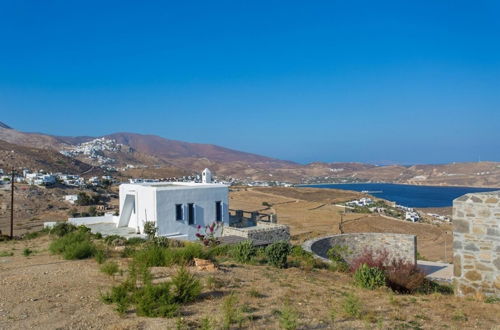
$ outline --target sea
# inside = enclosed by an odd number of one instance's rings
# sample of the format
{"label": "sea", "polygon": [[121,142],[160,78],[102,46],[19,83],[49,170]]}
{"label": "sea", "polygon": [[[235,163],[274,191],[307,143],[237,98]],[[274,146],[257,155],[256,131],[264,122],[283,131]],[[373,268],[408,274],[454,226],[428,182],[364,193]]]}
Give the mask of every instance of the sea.
{"label": "sea", "polygon": [[468,193],[493,191],[500,190],[500,188],[455,187],[431,186],[411,185],[380,183],[354,183],[350,184],[328,184],[306,185],[301,185],[301,187],[329,188],[365,192],[371,195],[391,201],[395,202],[400,205],[411,207],[423,208],[432,207],[451,207],[454,199]]}

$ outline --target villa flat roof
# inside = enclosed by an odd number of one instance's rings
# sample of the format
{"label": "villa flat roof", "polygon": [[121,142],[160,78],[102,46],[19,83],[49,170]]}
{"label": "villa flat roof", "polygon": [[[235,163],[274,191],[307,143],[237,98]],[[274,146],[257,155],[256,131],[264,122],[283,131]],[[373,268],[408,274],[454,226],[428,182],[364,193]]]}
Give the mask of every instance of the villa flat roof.
{"label": "villa flat roof", "polygon": [[228,186],[223,184],[215,183],[207,183],[185,182],[159,182],[149,183],[129,183],[123,185],[131,186],[135,186],[148,187],[153,188],[157,190],[170,190],[190,188],[227,188]]}

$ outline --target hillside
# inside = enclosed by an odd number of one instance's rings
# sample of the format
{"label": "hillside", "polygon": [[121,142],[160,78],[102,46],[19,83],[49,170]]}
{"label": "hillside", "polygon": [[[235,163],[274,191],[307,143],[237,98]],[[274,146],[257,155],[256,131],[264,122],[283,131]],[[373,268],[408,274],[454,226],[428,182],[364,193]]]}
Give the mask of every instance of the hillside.
{"label": "hillside", "polygon": [[50,172],[63,172],[77,174],[85,173],[90,174],[94,172],[98,173],[98,169],[90,171],[93,167],[76,159],[65,156],[56,151],[22,146],[10,143],[0,140],[0,168],[7,170],[12,167],[17,168],[27,168],[40,170],[44,170]]}
{"label": "hillside", "polygon": [[26,133],[15,130],[0,122],[0,140],[26,147],[69,151],[81,149],[99,139],[106,139],[122,147],[111,150],[96,150],[91,157],[87,154],[79,153],[70,155],[78,160],[95,166],[104,164],[120,167],[130,164],[144,166],[140,173],[147,178],[162,177],[167,173],[188,173],[199,172],[206,167],[210,168],[218,175],[244,180],[283,181],[295,183],[308,182],[336,182],[341,181],[390,182],[395,183],[429,185],[444,185],[490,187],[500,187],[500,162],[457,163],[449,164],[404,166],[400,165],[380,166],[361,163],[332,163],[316,162],[305,165],[244,152],[209,144],[192,143],[168,139],[158,136],[123,132],[111,134],[98,138],[86,136],[76,137],[53,136],[39,133]]}

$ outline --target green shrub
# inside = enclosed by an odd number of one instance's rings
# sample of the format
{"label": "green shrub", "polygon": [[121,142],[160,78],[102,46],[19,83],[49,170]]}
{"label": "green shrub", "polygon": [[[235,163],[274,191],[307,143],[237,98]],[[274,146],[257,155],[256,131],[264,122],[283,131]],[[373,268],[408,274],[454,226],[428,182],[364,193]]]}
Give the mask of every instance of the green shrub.
{"label": "green shrub", "polygon": [[170,292],[171,290],[171,282],[166,282],[155,285],[147,285],[139,290],[134,294],[138,316],[157,317],[172,317],[176,316],[179,308],[179,304],[175,303],[173,297]]}
{"label": "green shrub", "polygon": [[127,239],[126,238],[119,235],[109,235],[104,238],[104,242],[108,245],[115,246],[122,246],[126,244],[127,243]]}
{"label": "green shrub", "polygon": [[1,251],[0,252],[0,257],[6,257],[13,256],[14,254],[13,252]]}
{"label": "green shrub", "polygon": [[207,254],[201,245],[197,243],[190,243],[180,248],[172,248],[164,249],[164,266],[179,265],[187,265],[192,263],[194,258],[207,259]]}
{"label": "green shrub", "polygon": [[173,278],[171,282],[173,286],[173,290],[174,298],[175,302],[181,303],[185,303],[193,301],[200,295],[201,291],[201,285],[199,280],[195,276],[188,272],[186,268],[181,267]]}
{"label": "green shrub", "polygon": [[491,304],[498,303],[500,302],[500,298],[498,298],[494,296],[487,296],[484,300],[485,303]]}
{"label": "green shrub", "polygon": [[125,313],[128,308],[132,303],[133,301],[132,297],[130,293],[131,289],[127,282],[122,284],[114,287],[112,287],[110,292],[101,296],[101,299],[104,303],[109,304],[115,303],[117,305],[116,310],[121,314]]}
{"label": "green shrub", "polygon": [[315,268],[327,268],[328,266],[327,264],[315,258],[312,253],[306,251],[300,246],[293,246],[290,255],[292,260],[289,263],[294,266],[306,270],[311,270]]}
{"label": "green shrub", "polygon": [[42,231],[37,231],[33,232],[27,233],[23,235],[23,239],[29,240],[40,237],[40,236],[45,233]]}
{"label": "green shrub", "polygon": [[110,276],[113,276],[119,272],[119,267],[117,263],[111,261],[102,265],[100,269],[101,271],[102,272]]}
{"label": "green shrub", "polygon": [[147,241],[144,238],[140,237],[130,237],[125,244],[128,245],[139,245]]}
{"label": "green shrub", "polygon": [[386,278],[383,270],[375,267],[370,267],[366,264],[362,264],[356,271],[354,275],[354,281],[357,286],[367,289],[372,290],[385,285],[386,283]]}
{"label": "green shrub", "polygon": [[239,323],[240,326],[243,321],[243,317],[241,311],[237,306],[237,297],[233,292],[223,300],[222,307],[223,329],[230,329],[231,325],[237,323]]}
{"label": "green shrub", "polygon": [[34,251],[28,248],[25,248],[23,251],[23,255],[26,256],[26,257],[31,255]]}
{"label": "green shrub", "polygon": [[[153,243],[161,247],[165,247],[165,248],[170,246],[170,242],[168,238],[160,236],[156,237],[154,237],[152,241],[153,241]],[[140,238],[137,238],[142,240],[143,243],[144,241],[144,240]]]}
{"label": "green shrub", "polygon": [[69,260],[79,259],[83,259],[88,258],[93,256],[96,250],[94,243],[90,239],[90,234],[85,232],[79,231],[75,231],[59,238],[54,241],[50,244],[49,249],[52,253],[57,254],[62,254],[63,258]]}
{"label": "green shrub", "polygon": [[209,317],[205,317],[200,320],[199,329],[202,330],[210,330],[215,329],[215,328],[212,321]]}
{"label": "green shrub", "polygon": [[94,254],[94,257],[98,264],[102,264],[105,261],[106,257],[106,252],[101,248],[96,248],[96,250]]}
{"label": "green shrub", "polygon": [[351,293],[347,294],[343,302],[342,307],[344,311],[348,316],[356,318],[360,318],[362,310],[361,309],[361,304],[360,300],[356,296]]}
{"label": "green shrub", "polygon": [[152,240],[155,237],[157,229],[156,227],[156,223],[152,221],[146,221],[144,224],[143,232],[147,235],[148,239],[148,240]]}
{"label": "green shrub", "polygon": [[230,256],[232,253],[232,248],[229,244],[226,244],[222,245],[217,245],[209,248],[207,252],[206,251],[206,256],[207,258],[212,260],[216,257],[221,256]]}
{"label": "green shrub", "polygon": [[62,223],[58,223],[55,225],[50,229],[50,233],[55,235],[59,237],[62,237],[68,234],[77,230],[79,228],[74,225],[70,223],[66,222],[60,222]]}
{"label": "green shrub", "polygon": [[136,252],[133,259],[144,264],[149,267],[154,267],[165,266],[165,249],[162,248],[155,245],[148,245],[143,249]]}
{"label": "green shrub", "polygon": [[279,312],[279,322],[280,326],[282,329],[291,330],[297,329],[298,325],[298,320],[299,318],[296,310],[291,306],[289,302],[286,302],[282,309]]}
{"label": "green shrub", "polygon": [[327,256],[330,261],[331,259],[330,269],[333,271],[347,272],[349,269],[349,265],[344,257],[349,256],[350,252],[347,246],[335,245],[327,251]]}
{"label": "green shrub", "polygon": [[249,262],[256,254],[256,249],[253,245],[252,241],[250,240],[246,240],[244,241],[239,243],[234,246],[232,251],[233,256],[238,262],[245,263]]}
{"label": "green shrub", "polygon": [[272,265],[279,268],[285,268],[287,265],[287,258],[291,251],[291,247],[289,243],[284,241],[280,242],[276,242],[266,247],[265,252],[268,262]]}
{"label": "green shrub", "polygon": [[135,254],[136,250],[132,247],[126,246],[123,250],[120,255],[123,258],[127,258],[131,257]]}

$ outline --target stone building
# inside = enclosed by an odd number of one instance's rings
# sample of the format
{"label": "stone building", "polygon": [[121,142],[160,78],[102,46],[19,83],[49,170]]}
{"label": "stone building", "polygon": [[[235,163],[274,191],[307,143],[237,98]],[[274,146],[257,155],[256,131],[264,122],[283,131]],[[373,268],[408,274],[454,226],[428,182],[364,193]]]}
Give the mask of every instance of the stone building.
{"label": "stone building", "polygon": [[453,222],[454,278],[457,295],[475,295],[500,296],[500,191],[473,193],[464,195],[454,200],[453,205]]}

